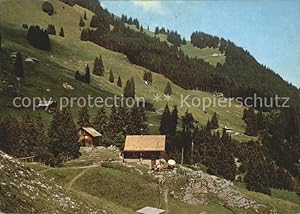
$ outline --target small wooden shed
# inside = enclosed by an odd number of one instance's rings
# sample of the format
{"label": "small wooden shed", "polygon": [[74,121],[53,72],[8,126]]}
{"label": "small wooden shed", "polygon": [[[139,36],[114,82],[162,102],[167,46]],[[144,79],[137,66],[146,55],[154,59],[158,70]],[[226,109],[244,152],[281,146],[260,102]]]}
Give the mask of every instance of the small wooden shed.
{"label": "small wooden shed", "polygon": [[100,133],[92,127],[81,127],[78,131],[78,135],[79,139],[78,142],[85,146],[97,146],[98,142],[99,142],[99,138],[102,136],[101,133]]}
{"label": "small wooden shed", "polygon": [[128,135],[127,134],[124,148],[123,153],[124,158],[133,159],[138,159],[140,158],[154,160],[160,159],[160,154],[165,151],[166,137],[165,135]]}

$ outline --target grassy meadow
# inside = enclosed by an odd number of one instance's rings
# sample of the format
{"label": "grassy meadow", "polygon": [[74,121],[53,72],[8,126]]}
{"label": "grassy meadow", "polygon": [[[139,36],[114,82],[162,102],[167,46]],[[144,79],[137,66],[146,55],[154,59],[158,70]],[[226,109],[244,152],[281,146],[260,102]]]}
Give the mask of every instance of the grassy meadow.
{"label": "grassy meadow", "polygon": [[[122,95],[122,89],[116,85],[116,79],[120,76],[122,80],[123,86],[130,77],[134,77],[135,81],[137,97],[144,97],[146,101],[154,104],[156,112],[149,112],[148,115],[150,129],[152,133],[158,133],[160,116],[164,106],[168,103],[170,107],[176,104],[181,115],[187,110],[193,114],[200,124],[204,125],[214,112],[218,112],[220,127],[229,126],[234,128],[235,132],[233,137],[238,140],[246,140],[250,138],[243,134],[246,125],[242,119],[243,108],[234,105],[234,102],[231,107],[210,107],[203,111],[203,104],[197,101],[208,97],[214,101],[219,100],[213,94],[201,91],[185,90],[171,82],[173,92],[172,100],[168,102],[164,99],[163,92],[166,85],[170,81],[162,75],[153,71],[153,86],[144,85],[143,76],[145,68],[132,64],[125,55],[102,48],[90,42],[86,42],[80,41],[80,36],[79,19],[86,10],[88,18],[87,25],[90,20],[93,13],[79,6],[71,7],[56,0],[49,0],[54,6],[56,12],[53,16],[49,16],[41,10],[42,1],[38,0],[26,0],[22,1],[12,0],[2,0],[0,3],[0,15],[6,19],[1,19],[0,26],[2,34],[2,45],[4,50],[0,55],[4,62],[4,71],[0,76],[1,80],[15,83],[12,73],[13,71],[13,64],[9,58],[10,53],[16,51],[20,51],[24,57],[31,56],[38,58],[42,62],[39,64],[25,64],[25,78],[20,81],[21,87],[21,95],[32,97],[36,96],[47,97],[52,97],[57,100],[63,96],[70,97],[74,96],[78,97],[81,96],[86,97],[90,95],[94,97],[100,96],[105,98],[114,94],[118,95]],[[26,30],[22,28],[22,24],[28,24],[29,26],[33,24],[46,28],[49,24],[54,24],[57,32],[63,26],[66,37],[55,36],[51,35],[52,50],[49,52],[39,50],[30,46],[26,40]],[[103,60],[106,72],[104,77],[91,76],[91,84],[87,85],[77,81],[74,78],[74,73],[78,70],[83,73],[87,63],[92,70],[94,58],[101,55]],[[0,109],[5,115],[10,114],[19,116],[25,109],[17,109],[12,107],[12,97],[0,95],[1,102]],[[217,51],[212,49],[194,50],[189,43],[184,48],[187,54],[204,58]],[[52,116],[42,111],[30,112],[34,115],[42,114],[46,124],[49,124]],[[115,83],[108,82],[108,70],[114,71]],[[74,90],[68,90],[62,87],[65,82],[74,87]],[[156,94],[161,95],[162,100],[158,102],[153,100]],[[98,110],[95,108],[90,108],[90,112],[92,116]],[[74,107],[72,110],[76,119],[78,108]],[[2,91],[6,87],[6,83],[1,83]],[[187,96],[188,106],[183,100]],[[195,107],[192,106],[193,97],[195,102]],[[217,62],[211,61],[212,65]],[[22,8],[30,8],[25,10]],[[223,60],[216,60],[220,62]]]}

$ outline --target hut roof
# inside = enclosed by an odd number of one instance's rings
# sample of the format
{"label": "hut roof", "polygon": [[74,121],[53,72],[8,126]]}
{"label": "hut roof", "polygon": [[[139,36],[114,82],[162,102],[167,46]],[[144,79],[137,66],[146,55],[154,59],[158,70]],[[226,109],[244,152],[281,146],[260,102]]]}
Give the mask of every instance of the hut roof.
{"label": "hut roof", "polygon": [[87,132],[87,133],[93,137],[98,137],[102,136],[101,133],[100,133],[92,127],[84,127],[80,128],[82,129]]}
{"label": "hut roof", "polygon": [[164,135],[127,135],[126,138],[125,144],[124,151],[165,151],[165,144],[166,136]]}
{"label": "hut roof", "polygon": [[165,210],[160,209],[147,206],[148,207],[145,207],[141,209],[136,211],[137,213],[144,214],[160,214],[165,212]]}

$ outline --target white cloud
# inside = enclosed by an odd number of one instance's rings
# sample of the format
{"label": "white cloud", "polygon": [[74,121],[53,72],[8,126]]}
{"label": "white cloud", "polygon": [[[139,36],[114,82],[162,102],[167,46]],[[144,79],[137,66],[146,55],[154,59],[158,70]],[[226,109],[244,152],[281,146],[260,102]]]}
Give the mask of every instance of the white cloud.
{"label": "white cloud", "polygon": [[160,13],[162,12],[162,8],[161,1],[153,0],[133,0],[130,2],[132,2],[134,6],[142,7],[145,11],[152,11]]}

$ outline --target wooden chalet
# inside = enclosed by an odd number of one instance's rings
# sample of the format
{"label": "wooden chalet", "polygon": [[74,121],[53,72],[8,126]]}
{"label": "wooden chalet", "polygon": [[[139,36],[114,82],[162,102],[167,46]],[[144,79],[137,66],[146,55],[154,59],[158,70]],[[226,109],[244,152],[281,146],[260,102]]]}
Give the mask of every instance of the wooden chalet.
{"label": "wooden chalet", "polygon": [[124,159],[143,159],[156,160],[160,159],[161,152],[165,152],[166,136],[164,135],[127,135],[123,152],[123,155]]}
{"label": "wooden chalet", "polygon": [[82,146],[97,146],[99,141],[99,139],[102,135],[96,130],[92,127],[81,127],[78,131],[78,135],[79,139],[78,142],[81,143]]}

